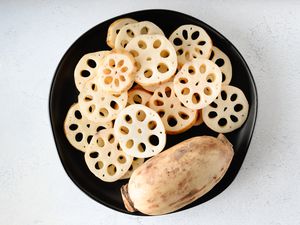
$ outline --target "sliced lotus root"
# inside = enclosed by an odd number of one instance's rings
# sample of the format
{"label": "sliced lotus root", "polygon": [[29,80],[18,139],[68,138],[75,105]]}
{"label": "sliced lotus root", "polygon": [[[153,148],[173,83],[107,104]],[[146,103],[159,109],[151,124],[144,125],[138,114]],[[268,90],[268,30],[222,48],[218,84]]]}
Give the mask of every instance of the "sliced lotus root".
{"label": "sliced lotus root", "polygon": [[228,56],[218,48],[214,46],[213,45],[210,59],[212,61],[218,65],[221,70],[222,74],[222,84],[229,84],[232,78],[232,69],[231,62]]}
{"label": "sliced lotus root", "polygon": [[248,113],[249,105],[247,100],[244,94],[240,89],[233,86],[228,86],[226,85],[222,87],[221,93],[218,96],[215,101],[210,104],[210,105],[203,109],[203,119],[206,125],[213,130],[220,133],[225,133],[233,131],[241,127],[246,120]]}
{"label": "sliced lotus root", "polygon": [[198,126],[202,124],[203,123],[202,110],[202,109],[198,110],[197,111],[197,117],[195,122],[193,126]]}
{"label": "sliced lotus root", "polygon": [[64,123],[64,131],[67,138],[71,145],[75,148],[81,151],[85,152],[87,148],[87,147],[91,140],[93,135],[97,133],[99,131],[105,128],[111,128],[112,126],[112,122],[104,123],[96,123],[87,119],[84,115],[82,115],[80,108],[77,102],[70,107],[70,108],[66,116]]}
{"label": "sliced lotus root", "polygon": [[115,40],[117,35],[123,26],[127,25],[128,24],[136,23],[139,22],[135,20],[130,18],[122,18],[115,21],[109,26],[107,35],[107,39],[106,41],[108,46],[111,46],[109,47],[114,48],[115,46]]}
{"label": "sliced lotus root", "polygon": [[177,55],[178,59],[179,68],[185,63],[191,61],[192,59],[203,58],[208,59],[211,53],[212,45],[212,41],[211,39],[204,29],[198,26],[192,25],[182,25],[173,32],[169,38],[170,42],[174,45]]}
{"label": "sliced lotus root", "polygon": [[136,76],[135,81],[142,86],[148,86],[157,85],[167,81],[175,74],[177,67],[177,57],[174,48],[170,42],[164,36],[160,35],[141,35],[134,38],[130,41],[126,47],[126,50],[130,52],[135,58],[137,65],[137,72]]}
{"label": "sliced lotus root", "polygon": [[153,92],[158,88],[164,83],[166,83],[172,81],[173,81],[174,77],[173,75],[171,78],[170,78],[166,81],[162,83],[156,85],[146,86],[141,86],[142,88],[150,92]]}
{"label": "sliced lotus root", "polygon": [[111,129],[106,129],[102,130],[93,136],[93,137],[84,156],[85,157],[85,161],[89,169],[95,176],[104,181],[109,182],[113,182],[117,180],[123,176],[127,172],[130,167],[132,163],[133,157],[126,154],[121,148],[116,138],[115,137],[113,128],[109,128]]}
{"label": "sliced lotus root", "polygon": [[88,81],[82,91],[78,97],[79,104],[82,114],[86,116],[90,120],[97,122],[101,122],[103,123],[111,121],[116,118],[120,111],[126,107],[128,97],[127,92],[123,92],[120,94],[112,94],[108,92],[101,89],[98,84],[96,77],[93,79]]}
{"label": "sliced lotus root", "polygon": [[221,85],[222,75],[220,70],[218,66],[211,61],[206,59],[197,59],[190,62],[184,64],[184,65],[174,78],[174,88],[177,96],[183,104],[187,107],[191,109],[200,109],[205,107],[215,100],[221,90]]}
{"label": "sliced lotus root", "polygon": [[134,104],[127,107],[121,111],[115,121],[114,127],[115,135],[119,142],[122,148],[125,153],[134,157],[141,158],[147,158],[157,154],[162,151],[165,146],[166,142],[166,137],[164,125],[159,116],[155,111],[143,105],[139,104]]}
{"label": "sliced lotus root", "polygon": [[121,92],[127,91],[133,85],[135,76],[136,69],[135,65],[135,61],[132,55],[127,52],[123,50],[113,50],[105,56],[101,62],[98,73],[99,81],[101,88],[102,89],[108,92],[116,94],[121,94]]}
{"label": "sliced lotus root", "polygon": [[108,51],[98,51],[100,52],[95,52],[87,54],[82,57],[77,64],[75,68],[74,74],[75,84],[78,90],[81,91],[83,88],[86,82],[96,76],[100,63],[100,62],[104,57],[106,55],[110,52]]}
{"label": "sliced lotus root", "polygon": [[144,159],[142,158],[133,158],[132,164],[131,165],[127,172],[119,179],[129,179],[134,171],[141,165],[144,163]]}
{"label": "sliced lotus root", "polygon": [[128,103],[129,105],[134,104],[140,104],[145,105],[147,104],[149,100],[152,95],[148,92],[140,88],[132,88],[128,93]]}
{"label": "sliced lotus root", "polygon": [[151,34],[157,34],[164,35],[163,31],[156,25],[153,23],[149,21],[141,21],[143,22],[133,23],[123,26],[116,37],[115,44],[115,48],[120,49],[121,49],[125,48],[130,41],[131,40],[135,37],[140,35]]}
{"label": "sliced lotus root", "polygon": [[197,115],[197,110],[193,110],[188,108],[183,105],[177,97],[174,90],[173,86],[173,82],[169,82],[162,85],[157,89],[155,91],[149,101],[149,107],[158,113],[161,118],[165,128],[167,134],[178,134],[183,132],[187,130],[192,127],[196,119]]}

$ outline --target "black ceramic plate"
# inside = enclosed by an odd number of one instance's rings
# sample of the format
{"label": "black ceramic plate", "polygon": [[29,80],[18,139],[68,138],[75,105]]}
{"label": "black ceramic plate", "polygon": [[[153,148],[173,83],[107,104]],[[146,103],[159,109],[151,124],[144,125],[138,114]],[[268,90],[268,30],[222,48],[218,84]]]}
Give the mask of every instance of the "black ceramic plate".
{"label": "black ceramic plate", "polygon": [[[231,84],[243,90],[249,102],[249,114],[247,120],[243,126],[239,129],[226,135],[233,145],[235,153],[233,160],[229,169],[224,177],[211,191],[196,201],[180,210],[189,208],[198,205],[207,201],[219,194],[231,184],[238,172],[242,164],[248,149],[251,139],[255,124],[257,111],[257,93],[254,81],[250,71],[244,59],[235,47],[222,35],[214,29],[200,20],[184,14],[167,10],[145,10],[122,15],[103,22],[88,31],[84,34],[70,47],[61,60],[55,73],[50,92],[49,105],[51,123],[56,146],[62,163],[68,175],[77,186],[90,197],[102,204],[113,209],[123,212],[128,213],[124,207],[120,193],[120,187],[127,182],[127,180],[110,183],[103,182],[97,178],[90,172],[85,164],[83,153],[73,148],[68,142],[64,134],[63,127],[64,119],[70,106],[77,101],[78,92],[75,86],[73,75],[74,69],[78,61],[84,54],[101,50],[105,50],[110,48],[106,45],[106,36],[109,25],[117,19],[124,17],[129,17],[141,21],[146,20],[151,21],[158,25],[164,32],[167,37],[177,28],[181,25],[186,24],[194,24],[200,26],[205,29],[212,39],[214,44],[227,54],[231,60],[233,71],[233,77]],[[217,134],[209,129],[204,125],[193,128],[177,136],[168,136],[167,148],[193,136],[204,135],[210,135],[217,136]],[[138,212],[132,214],[142,215]]]}

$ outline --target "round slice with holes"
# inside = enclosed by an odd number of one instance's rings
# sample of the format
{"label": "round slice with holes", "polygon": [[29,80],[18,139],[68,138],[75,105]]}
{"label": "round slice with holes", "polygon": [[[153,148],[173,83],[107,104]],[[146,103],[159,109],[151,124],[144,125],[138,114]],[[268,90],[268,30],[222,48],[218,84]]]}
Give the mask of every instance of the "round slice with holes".
{"label": "round slice with holes", "polygon": [[64,123],[64,131],[67,138],[70,144],[75,148],[81,151],[85,152],[87,148],[87,147],[91,140],[93,135],[97,133],[99,131],[106,128],[111,128],[112,126],[112,122],[104,123],[96,123],[87,119],[84,115],[82,115],[80,108],[77,102],[70,107],[70,108],[66,116]]}
{"label": "round slice with holes", "polygon": [[203,109],[203,119],[206,125],[213,130],[220,133],[226,133],[231,132],[241,127],[246,120],[248,115],[249,105],[247,100],[243,92],[239,88],[232,86],[226,85],[222,87],[221,93],[218,96],[215,101],[210,104],[210,105]]}
{"label": "round slice with holes", "polygon": [[137,67],[137,71],[135,81],[142,86],[148,86],[157,85],[167,81],[175,74],[177,67],[177,57],[174,48],[170,42],[164,36],[160,35],[141,35],[134,38],[130,41],[126,47],[126,50],[130,52],[135,58]]}
{"label": "round slice with holes", "polygon": [[127,172],[119,179],[129,179],[134,171],[140,166],[144,163],[144,159],[142,158],[136,158],[134,157],[131,165]]}
{"label": "round slice with holes", "polygon": [[123,151],[115,137],[113,128],[102,130],[93,136],[93,137],[84,156],[85,157],[85,161],[90,171],[97,177],[102,180],[106,182],[113,182],[121,178],[127,172],[130,167],[132,163],[133,157],[128,155]]}
{"label": "round slice with holes", "polygon": [[120,94],[112,94],[106,91],[102,90],[99,86],[97,76],[93,79],[88,81],[79,95],[78,98],[79,105],[82,113],[84,115],[90,120],[96,122],[105,123],[114,120],[117,116],[120,111],[125,108],[128,98],[127,92],[123,92]]}
{"label": "round slice with holes", "polygon": [[197,117],[195,122],[193,126],[198,126],[202,124],[203,122],[202,113],[202,109],[198,110],[197,111]]}
{"label": "round slice with holes", "polygon": [[130,18],[122,18],[115,21],[109,26],[107,34],[107,39],[106,41],[108,46],[111,46],[109,47],[114,48],[115,46],[115,40],[117,35],[123,26],[127,25],[128,24],[136,23],[139,22],[135,20]]}
{"label": "round slice with holes", "polygon": [[230,82],[232,78],[232,69],[231,62],[228,56],[218,48],[214,46],[213,45],[211,54],[210,59],[212,61],[217,65],[218,65],[222,73],[222,84],[228,85]]}
{"label": "round slice with holes", "polygon": [[208,59],[211,53],[212,45],[212,41],[211,39],[204,29],[198,26],[194,25],[182,25],[173,32],[169,38],[170,42],[174,45],[177,55],[179,68],[185,63],[191,61],[192,59],[203,58]]}
{"label": "round slice with holes", "polygon": [[147,158],[157,154],[162,151],[165,146],[166,142],[166,135],[164,126],[162,121],[157,113],[153,110],[143,105],[139,104],[134,104],[127,107],[121,111],[115,121],[114,127],[115,135],[119,142],[122,148],[125,153],[134,157],[141,158]]}
{"label": "round slice with holes", "polygon": [[140,35],[153,34],[157,34],[164,35],[163,31],[156,25],[153,23],[149,21],[141,21],[143,22],[133,23],[123,26],[116,37],[115,46],[115,48],[120,49],[121,49],[125,48],[130,41],[135,37]]}
{"label": "round slice with holes", "polygon": [[135,104],[140,104],[145,105],[147,104],[149,100],[152,95],[148,92],[140,88],[132,88],[128,93],[128,105]]}
{"label": "round slice with holes", "polygon": [[75,84],[78,90],[81,91],[87,81],[95,77],[97,74],[99,68],[100,62],[109,52],[110,51],[99,51],[97,52],[89,53],[85,55],[80,59],[75,68],[74,74]]}
{"label": "round slice with holes", "polygon": [[191,128],[196,120],[197,114],[197,110],[193,110],[188,108],[183,105],[177,97],[174,90],[173,82],[169,82],[162,85],[157,89],[155,91],[149,101],[149,107],[158,113],[164,125],[167,134],[178,134],[183,132]]}
{"label": "round slice with holes", "polygon": [[187,107],[191,109],[201,109],[205,107],[215,100],[221,90],[221,83],[222,75],[220,69],[216,64],[209,60],[205,59],[197,59],[190,62],[185,63],[181,69],[177,74],[174,79],[174,88],[177,96],[183,104]]}
{"label": "round slice with holes", "polygon": [[99,81],[101,88],[105,91],[115,94],[119,94],[130,89],[134,82],[135,75],[136,69],[135,65],[135,61],[132,55],[127,52],[123,50],[113,50],[105,56],[101,62],[98,72]]}

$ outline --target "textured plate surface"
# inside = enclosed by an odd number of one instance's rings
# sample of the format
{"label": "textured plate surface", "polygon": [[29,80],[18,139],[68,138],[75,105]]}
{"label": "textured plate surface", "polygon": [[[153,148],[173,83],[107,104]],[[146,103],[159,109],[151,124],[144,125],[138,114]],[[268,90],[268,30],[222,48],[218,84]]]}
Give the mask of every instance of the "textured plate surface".
{"label": "textured plate surface", "polygon": [[[255,124],[257,113],[257,93],[254,81],[250,71],[244,59],[235,47],[222,35],[214,29],[200,20],[184,14],[167,10],[146,10],[126,14],[108,20],[94,27],[82,35],[67,51],[61,60],[55,73],[50,91],[49,104],[50,118],[54,137],[58,153],[64,168],[71,179],[80,189],[93,199],[106,206],[119,211],[131,214],[142,215],[141,213],[130,213],[125,210],[121,197],[120,187],[128,181],[123,180],[113,183],[107,183],[103,182],[97,178],[90,172],[85,164],[83,153],[73,148],[69,143],[64,134],[63,123],[69,108],[77,99],[78,92],[75,86],[73,73],[77,63],[82,56],[87,53],[103,50],[108,50],[109,48],[106,44],[106,36],[109,25],[117,19],[124,17],[129,17],[139,21],[148,20],[155,23],[163,30],[167,37],[179,26],[185,24],[193,24],[198,25],[205,29],[212,39],[213,43],[225,53],[230,59],[232,64],[233,74],[231,85],[238,87],[244,92],[246,97],[249,102],[249,115],[244,125],[239,129],[225,135],[233,143],[235,154],[231,166],[224,177],[212,190],[202,197],[181,210],[189,208],[198,205],[207,201],[219,194],[229,186],[237,174],[242,164],[247,152],[252,136]],[[167,137],[167,148],[176,144],[190,137],[201,135],[210,135],[217,136],[217,133],[212,131],[203,124],[200,126],[192,127],[191,129],[179,135]]]}

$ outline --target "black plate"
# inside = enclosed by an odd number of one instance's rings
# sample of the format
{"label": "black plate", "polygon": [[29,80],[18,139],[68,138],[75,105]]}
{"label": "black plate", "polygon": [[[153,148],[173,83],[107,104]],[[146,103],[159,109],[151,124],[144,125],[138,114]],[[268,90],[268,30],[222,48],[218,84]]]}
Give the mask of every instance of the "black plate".
{"label": "black plate", "polygon": [[[246,155],[251,139],[255,124],[257,113],[257,93],[253,77],[244,59],[235,47],[222,35],[214,29],[200,20],[184,14],[167,10],[145,10],[119,16],[106,21],[96,26],[85,33],[70,47],[61,60],[55,73],[50,92],[49,105],[50,117],[53,133],[59,156],[66,172],[75,184],[84,192],[93,199],[106,206],[119,211],[131,214],[124,208],[120,193],[120,187],[127,182],[127,180],[110,183],[103,182],[97,178],[90,172],[85,164],[83,153],[73,148],[69,143],[64,134],[63,127],[64,119],[70,106],[77,101],[78,92],[75,86],[73,74],[75,66],[79,60],[84,54],[101,50],[105,50],[110,48],[106,45],[106,36],[109,25],[117,19],[123,17],[128,17],[133,18],[139,21],[148,20],[153,22],[159,26],[164,32],[167,37],[177,28],[181,25],[186,24],[194,24],[200,26],[205,29],[212,39],[214,44],[227,54],[231,60],[233,71],[233,77],[231,84],[243,90],[249,102],[249,114],[246,122],[240,129],[225,135],[234,146],[235,154],[230,167],[223,179],[208,193],[193,203],[180,210],[186,209],[204,203],[219,194],[231,184],[238,172]],[[168,136],[167,148],[191,137],[201,135],[210,135],[217,136],[217,134],[209,129],[204,125],[198,127],[194,127],[181,135],[173,136]],[[143,215],[137,212],[132,214]]]}

